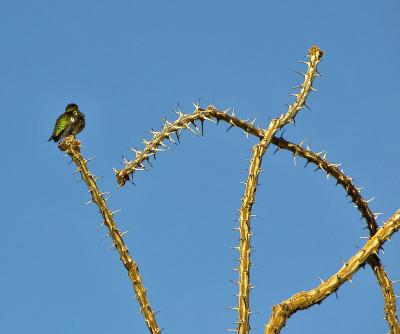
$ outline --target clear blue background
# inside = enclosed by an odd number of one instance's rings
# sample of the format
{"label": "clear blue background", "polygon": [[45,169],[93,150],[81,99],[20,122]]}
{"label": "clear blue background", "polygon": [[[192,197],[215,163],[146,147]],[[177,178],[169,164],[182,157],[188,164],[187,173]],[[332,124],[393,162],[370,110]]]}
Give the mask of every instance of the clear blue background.
{"label": "clear blue background", "polygon": [[[17,1],[0,3],[0,78],[2,155],[1,160],[0,312],[0,331],[4,333],[147,333],[128,278],[116,252],[109,249],[111,240],[100,241],[107,231],[96,227],[102,222],[95,207],[83,205],[90,198],[83,183],[75,183],[74,168],[53,143],[47,143],[55,120],[69,102],[77,102],[86,116],[87,127],[79,136],[85,148],[84,156],[98,158],[89,164],[93,173],[105,176],[98,184],[103,191],[112,191],[111,209],[123,208],[116,221],[122,230],[131,230],[125,239],[139,265],[151,305],[157,311],[159,324],[168,333],[220,333],[235,326],[236,313],[225,308],[237,305],[234,267],[238,240],[236,213],[243,193],[251,147],[257,141],[234,129],[226,133],[227,125],[206,124],[204,139],[184,132],[181,145],[159,155],[152,170],[135,175],[136,184],[118,190],[111,167],[121,168],[121,154],[132,159],[131,146],[141,147],[141,137],[150,138],[148,130],[161,128],[163,116],[175,120],[172,110],[179,102],[185,112],[193,112],[191,103],[201,98],[202,105],[214,104],[220,108],[233,107],[242,119],[257,117],[258,124],[266,128],[269,117],[275,117],[286,111],[284,104],[292,102],[291,87],[301,82],[295,70],[306,70],[299,62],[315,42],[326,52],[319,70],[325,75],[314,82],[320,93],[310,95],[308,103],[313,111],[302,111],[295,126],[288,127],[284,137],[295,142],[308,138],[314,151],[328,150],[328,159],[337,163],[362,187],[365,198],[377,197],[370,205],[385,220],[400,207],[399,143],[399,66],[400,1],[196,1]],[[339,269],[343,259],[348,259],[364,243],[365,225],[341,188],[311,166],[304,168],[300,158],[296,168],[288,151],[272,155],[272,148],[265,158],[255,207],[253,268],[251,280],[256,287],[251,294],[253,333],[262,333],[272,306],[300,290],[311,289]],[[292,316],[283,333],[387,333],[382,296],[369,266],[354,275],[354,288],[348,283],[320,305]],[[382,259],[392,280],[400,278],[400,235],[396,235],[387,246]]]}

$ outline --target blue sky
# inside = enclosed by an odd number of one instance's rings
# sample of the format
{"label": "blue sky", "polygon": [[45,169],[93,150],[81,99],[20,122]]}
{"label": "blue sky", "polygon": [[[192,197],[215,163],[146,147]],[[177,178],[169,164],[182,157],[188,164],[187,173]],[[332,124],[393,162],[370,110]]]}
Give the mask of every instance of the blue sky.
{"label": "blue sky", "polygon": [[[236,314],[225,308],[236,305],[235,267],[237,232],[232,230],[243,193],[250,150],[256,141],[233,129],[226,134],[226,125],[206,124],[204,138],[183,133],[182,144],[158,156],[153,169],[135,176],[136,185],[117,188],[111,167],[120,168],[123,155],[131,159],[130,146],[141,147],[141,137],[150,138],[148,130],[160,128],[163,116],[172,121],[176,115],[171,111],[179,102],[184,112],[193,112],[191,103],[201,98],[203,106],[232,107],[242,119],[257,117],[258,124],[266,128],[268,119],[286,111],[284,104],[292,101],[290,88],[302,80],[293,71],[305,69],[299,62],[315,42],[326,52],[319,69],[324,75],[314,82],[319,91],[307,101],[312,110],[301,112],[295,126],[288,127],[284,137],[296,143],[306,138],[314,151],[328,150],[328,160],[343,163],[344,171],[354,178],[366,198],[376,197],[371,206],[385,220],[400,207],[398,82],[400,45],[399,1],[235,1],[35,1],[2,1],[0,7],[1,54],[0,91],[3,120],[0,125],[2,137],[2,232],[0,236],[1,285],[0,328],[3,333],[147,333],[127,276],[109,240],[100,241],[107,231],[96,228],[102,221],[95,207],[83,205],[90,199],[85,188],[55,144],[47,142],[55,120],[69,102],[75,102],[86,115],[86,128],[79,136],[85,148],[84,156],[97,158],[89,164],[93,173],[104,176],[99,185],[102,190],[112,192],[111,209],[123,209],[116,219],[122,230],[130,230],[125,239],[139,266],[152,307],[160,312],[157,320],[166,333],[216,333],[235,326]],[[252,332],[261,333],[273,305],[301,290],[310,289],[339,269],[342,259],[348,259],[364,241],[365,224],[339,187],[299,159],[296,167],[287,151],[272,155],[271,149],[265,158],[255,206],[253,267]],[[367,267],[354,277],[354,288],[347,284],[318,306],[294,315],[282,333],[387,333],[382,299],[372,271]],[[397,234],[385,248],[383,260],[391,279],[400,279],[400,238]]]}

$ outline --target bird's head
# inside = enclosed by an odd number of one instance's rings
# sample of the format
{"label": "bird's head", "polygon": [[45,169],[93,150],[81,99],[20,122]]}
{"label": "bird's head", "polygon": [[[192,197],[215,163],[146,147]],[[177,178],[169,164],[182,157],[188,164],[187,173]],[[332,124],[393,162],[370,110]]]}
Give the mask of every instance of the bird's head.
{"label": "bird's head", "polygon": [[67,105],[65,110],[66,112],[70,112],[79,111],[78,105],[74,103],[71,103]]}

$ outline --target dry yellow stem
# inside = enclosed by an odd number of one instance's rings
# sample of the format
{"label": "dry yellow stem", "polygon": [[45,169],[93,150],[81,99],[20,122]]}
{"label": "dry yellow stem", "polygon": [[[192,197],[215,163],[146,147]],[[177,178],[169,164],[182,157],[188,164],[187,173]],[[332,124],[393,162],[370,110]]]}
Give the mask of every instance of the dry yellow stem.
{"label": "dry yellow stem", "polygon": [[[136,156],[134,161],[127,161],[125,167],[121,170],[114,171],[119,185],[124,186],[130,175],[134,173],[137,168],[140,167],[142,162],[156,153],[158,148],[166,138],[171,138],[171,133],[176,133],[181,129],[188,128],[191,123],[200,119],[202,122],[209,117],[215,115],[216,110],[212,105],[205,111],[197,107],[193,114],[188,115],[178,112],[179,118],[176,122],[172,123],[165,121],[163,129],[159,132],[153,132],[152,146],[147,143],[144,151],[137,151]],[[309,61],[305,62],[308,66],[308,70],[304,77],[304,81],[298,94],[293,94],[296,96],[296,100],[289,108],[287,113],[282,115],[279,119],[275,119],[271,122],[267,138],[268,144],[276,131],[287,123],[293,120],[297,113],[305,104],[309,92],[313,90],[312,83],[316,75],[318,75],[317,66],[323,54],[323,52],[316,46],[312,46],[309,51]],[[220,113],[221,119],[226,119],[224,113]],[[208,110],[211,116],[206,115]]]}
{"label": "dry yellow stem", "polygon": [[[341,184],[357,207],[366,221],[371,237],[375,234],[378,228],[374,214],[370,209],[367,201],[363,199],[359,190],[354,185],[351,178],[344,174],[343,171],[338,168],[338,165],[332,164],[322,157],[314,153],[308,149],[305,149],[298,145],[295,145],[285,140],[274,138],[278,147],[288,149],[296,156],[300,156],[315,164],[329,175],[331,175],[337,180],[337,184]],[[395,334],[400,333],[400,328],[397,316],[396,298],[392,283],[388,277],[377,254],[372,254],[368,261],[367,261],[373,270],[381,289],[382,295],[384,299],[384,309],[389,328],[390,334]]]}
{"label": "dry yellow stem", "polygon": [[240,255],[239,261],[239,283],[238,306],[238,321],[237,334],[248,334],[250,329],[249,321],[250,315],[249,295],[250,293],[250,243],[251,239],[250,226],[251,210],[254,202],[263,155],[264,155],[276,132],[285,125],[293,120],[298,112],[305,104],[308,95],[312,89],[312,83],[317,73],[317,66],[323,54],[323,52],[316,46],[312,46],[309,51],[309,61],[306,63],[308,67],[307,72],[304,76],[304,81],[298,94],[295,94],[296,98],[295,102],[288,107],[287,113],[283,114],[278,118],[271,121],[268,128],[265,132],[263,137],[259,143],[253,147],[252,154],[246,186],[240,210],[240,217],[239,221],[240,235],[239,251]]}
{"label": "dry yellow stem", "polygon": [[92,196],[92,201],[97,205],[104,220],[104,225],[108,228],[109,234],[113,241],[114,245],[118,251],[122,262],[127,271],[133,286],[137,299],[139,302],[141,311],[145,319],[147,326],[151,334],[159,334],[160,330],[157,324],[154,313],[151,308],[147,299],[145,287],[144,289],[138,266],[130,255],[122,237],[122,234],[117,227],[114,221],[112,212],[108,208],[105,200],[102,196],[92,175],[89,171],[85,160],[80,153],[80,142],[71,135],[59,144],[59,148],[70,156],[75,163],[78,169]]}
{"label": "dry yellow stem", "polygon": [[388,321],[389,333],[392,334],[400,334],[400,328],[397,316],[396,297],[393,287],[393,285],[384,269],[382,264],[377,254],[372,254],[368,259],[368,263],[372,268],[379,284],[381,289],[382,294],[384,299],[384,307],[387,323]]}
{"label": "dry yellow stem", "polygon": [[[274,306],[272,312],[269,322],[266,326],[264,334],[278,334],[283,327],[290,316],[299,310],[305,309],[322,301],[327,297],[334,292],[345,282],[350,279],[371,256],[378,253],[380,247],[396,232],[400,229],[400,208],[367,242],[349,261],[344,264],[340,270],[326,281],[321,283],[318,287],[310,290],[297,293],[288,299],[279,304]],[[395,330],[394,334],[399,334]]]}
{"label": "dry yellow stem", "polygon": [[265,142],[263,139],[259,144],[255,145],[252,150],[252,156],[249,169],[249,174],[246,182],[246,186],[240,210],[240,236],[239,251],[240,255],[239,272],[239,283],[238,306],[238,323],[237,332],[241,334],[248,333],[250,328],[249,324],[250,312],[249,302],[250,284],[250,251],[251,232],[250,225],[251,211],[254,201],[258,178],[263,155],[265,151]]}

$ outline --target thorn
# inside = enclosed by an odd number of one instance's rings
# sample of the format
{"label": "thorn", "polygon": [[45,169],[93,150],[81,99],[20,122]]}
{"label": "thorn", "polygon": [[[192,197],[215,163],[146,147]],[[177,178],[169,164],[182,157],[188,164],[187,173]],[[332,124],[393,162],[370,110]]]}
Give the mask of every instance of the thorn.
{"label": "thorn", "polygon": [[118,209],[118,210],[113,211],[109,214],[113,215],[117,213],[122,211],[122,209]]}
{"label": "thorn", "polygon": [[109,235],[111,234],[108,234],[106,235],[99,240],[102,241],[111,236]]}
{"label": "thorn", "polygon": [[152,137],[157,137],[155,136],[159,135],[159,132],[156,131],[152,128],[150,131],[150,133],[154,136]]}
{"label": "thorn", "polygon": [[195,122],[195,120],[191,122],[196,130],[197,134],[197,135],[201,135],[201,134]]}
{"label": "thorn", "polygon": [[129,162],[122,154],[121,157],[123,159],[123,163],[126,164],[130,163]]}
{"label": "thorn", "polygon": [[301,76],[305,77],[306,75],[307,74],[297,71],[293,71],[296,73],[300,75]]}
{"label": "thorn", "polygon": [[302,147],[302,145],[309,139],[305,139],[301,141],[298,145],[301,147]]}
{"label": "thorn", "polygon": [[92,202],[94,201],[90,200],[84,203],[87,205],[94,203]]}
{"label": "thorn", "polygon": [[159,144],[164,147],[164,148],[169,149],[169,147],[161,141],[160,142]]}
{"label": "thorn", "polygon": [[322,283],[326,282],[318,276],[317,278],[322,282],[320,283]]}
{"label": "thorn", "polygon": [[135,148],[130,148],[132,147],[128,148],[136,154],[134,155],[138,155],[142,152],[140,151]]}
{"label": "thorn", "polygon": [[304,64],[308,66],[310,65],[310,62],[305,61],[301,60],[297,62]]}
{"label": "thorn", "polygon": [[225,113],[223,114],[226,114],[230,111],[231,107],[229,107],[221,112]]}
{"label": "thorn", "polygon": [[368,200],[364,200],[365,203],[370,203],[373,199],[374,201],[375,197],[372,197],[372,198]]}
{"label": "thorn", "polygon": [[199,101],[196,103],[193,102],[192,104],[195,108],[195,111],[198,111],[200,108],[199,103],[200,105],[200,98]]}
{"label": "thorn", "polygon": [[235,126],[236,125],[231,124],[227,129],[226,132],[228,132],[231,128]]}
{"label": "thorn", "polygon": [[146,159],[146,160],[150,167],[153,168],[153,166],[150,161],[149,157],[147,158]]}
{"label": "thorn", "polygon": [[165,124],[165,126],[171,126],[172,124],[172,123],[168,121],[166,117],[164,117],[163,120]]}
{"label": "thorn", "polygon": [[167,147],[167,149],[159,148],[152,148],[153,153],[152,153],[155,160],[156,160],[156,152],[166,152],[168,148],[169,149],[171,148]]}
{"label": "thorn", "polygon": [[91,157],[91,158],[84,160],[85,162],[86,163],[91,161],[95,159],[95,157]]}
{"label": "thorn", "polygon": [[98,230],[99,229],[104,226],[105,226],[105,223],[104,222],[102,223],[98,226]]}
{"label": "thorn", "polygon": [[195,132],[190,126],[189,124],[186,124],[186,126],[184,126],[194,134],[197,135],[199,135],[199,132]]}
{"label": "thorn", "polygon": [[353,288],[355,288],[355,287],[351,278],[348,279]]}
{"label": "thorn", "polygon": [[232,310],[236,310],[237,312],[238,308],[239,307],[226,307],[226,309]]}

